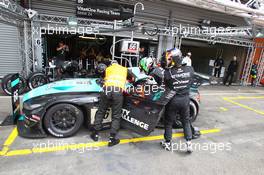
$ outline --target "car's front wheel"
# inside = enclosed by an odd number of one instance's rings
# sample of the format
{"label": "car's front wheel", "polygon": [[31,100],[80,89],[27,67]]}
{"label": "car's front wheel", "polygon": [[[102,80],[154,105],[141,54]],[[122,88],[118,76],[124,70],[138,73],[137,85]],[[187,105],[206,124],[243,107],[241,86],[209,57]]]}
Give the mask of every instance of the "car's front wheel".
{"label": "car's front wheel", "polygon": [[47,112],[44,118],[44,126],[46,129],[52,136],[64,138],[65,137],[69,137],[77,133],[83,123],[84,118],[83,113],[79,108],[71,104],[58,104],[56,105],[51,107]]}

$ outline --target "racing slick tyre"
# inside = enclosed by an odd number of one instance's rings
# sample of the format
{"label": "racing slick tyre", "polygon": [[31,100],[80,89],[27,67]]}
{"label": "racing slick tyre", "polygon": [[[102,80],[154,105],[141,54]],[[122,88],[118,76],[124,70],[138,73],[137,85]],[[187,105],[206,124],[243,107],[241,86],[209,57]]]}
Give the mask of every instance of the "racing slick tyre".
{"label": "racing slick tyre", "polygon": [[198,114],[198,109],[195,103],[191,100],[190,103],[190,114],[191,122],[194,123],[192,122],[196,121]]}
{"label": "racing slick tyre", "polygon": [[[192,124],[195,120],[196,120],[198,115],[198,111],[197,107],[193,101],[191,99],[190,101],[190,119]],[[180,119],[180,116],[177,116],[177,118],[174,123],[173,127],[176,128],[181,128],[183,127]]]}
{"label": "racing slick tyre", "polygon": [[[9,74],[5,76],[2,80],[1,85],[3,92],[7,95],[12,95],[11,80],[11,79],[14,74]],[[24,93],[24,92],[26,89],[26,82],[25,78],[20,75],[19,76],[19,92],[18,90],[19,95]]]}
{"label": "racing slick tyre", "polygon": [[63,138],[72,136],[72,135],[76,134],[82,125],[84,120],[84,116],[82,111],[77,107],[73,105],[63,103],[65,104],[59,104],[55,105],[48,109],[48,110],[44,118],[44,126],[48,133],[55,137]]}
{"label": "racing slick tyre", "polygon": [[[190,116],[192,124],[197,118],[198,114],[198,109],[194,102],[192,101],[190,101]],[[183,127],[181,122],[180,117],[181,116],[177,115],[176,120],[174,122],[173,127],[176,128],[181,128]],[[157,126],[157,128],[163,128],[164,126],[164,118],[162,117]]]}
{"label": "racing slick tyre", "polygon": [[49,84],[49,80],[47,76],[41,72],[35,72],[30,74],[28,79],[27,82],[29,89],[31,89],[31,90],[43,85],[47,84],[48,82]]}

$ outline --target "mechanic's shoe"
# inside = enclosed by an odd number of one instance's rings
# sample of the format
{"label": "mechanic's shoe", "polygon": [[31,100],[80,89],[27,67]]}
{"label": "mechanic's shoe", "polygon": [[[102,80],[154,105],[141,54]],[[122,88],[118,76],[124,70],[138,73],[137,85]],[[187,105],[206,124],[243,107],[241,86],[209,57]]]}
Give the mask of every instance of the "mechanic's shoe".
{"label": "mechanic's shoe", "polygon": [[172,146],[171,143],[172,142],[161,141],[163,142],[160,142],[161,145],[163,149],[165,149],[167,151],[171,151]]}
{"label": "mechanic's shoe", "polygon": [[93,132],[90,136],[93,141],[97,142],[99,140],[99,136],[97,132]]}
{"label": "mechanic's shoe", "polygon": [[192,139],[197,139],[201,136],[201,132],[197,130],[195,130],[192,136]]}
{"label": "mechanic's shoe", "polygon": [[110,137],[108,143],[108,147],[111,147],[116,145],[120,143],[120,139],[117,139],[113,137]]}
{"label": "mechanic's shoe", "polygon": [[187,149],[186,148],[187,153],[191,154],[193,151],[191,141],[187,141],[186,145]]}

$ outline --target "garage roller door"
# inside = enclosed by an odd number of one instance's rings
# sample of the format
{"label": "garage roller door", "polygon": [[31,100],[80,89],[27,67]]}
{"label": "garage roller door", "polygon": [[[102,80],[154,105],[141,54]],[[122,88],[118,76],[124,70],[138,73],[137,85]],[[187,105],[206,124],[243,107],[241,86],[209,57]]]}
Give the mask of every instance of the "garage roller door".
{"label": "garage roller door", "polygon": [[22,60],[19,47],[20,46],[19,41],[19,34],[18,29],[17,27],[1,23],[0,24],[0,78],[9,73],[20,72],[21,72],[22,68]]}

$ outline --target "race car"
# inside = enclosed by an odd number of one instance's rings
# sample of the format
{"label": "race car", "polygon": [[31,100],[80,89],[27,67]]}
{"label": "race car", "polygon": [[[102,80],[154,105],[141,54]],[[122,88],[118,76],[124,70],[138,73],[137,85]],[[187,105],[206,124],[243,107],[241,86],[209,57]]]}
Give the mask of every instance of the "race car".
{"label": "race car", "polygon": [[[49,135],[60,138],[69,137],[77,133],[83,124],[90,129],[93,125],[96,112],[98,108],[98,103],[100,99],[100,93],[102,90],[100,78],[80,78],[78,79],[71,79],[59,81],[47,84],[30,91],[23,96],[23,113],[17,122],[18,130],[20,136],[31,138],[37,138],[46,137]],[[164,115],[164,110],[169,99],[167,98],[173,96],[169,90],[164,90],[163,93],[159,87],[158,87],[156,92],[151,92],[147,95],[143,97],[142,95],[136,92],[125,94],[124,104],[122,112],[122,116],[121,127],[131,130],[141,135],[149,135],[155,128],[162,119]],[[197,86],[194,85],[191,90],[190,95],[190,114],[193,122],[195,121],[199,112],[200,95]],[[137,73],[140,71],[136,68],[131,71],[138,75],[134,83],[127,83],[127,88],[131,88],[136,83],[142,82],[141,83],[154,85],[156,83],[149,83],[150,79],[148,76]],[[111,123],[111,110],[109,110],[106,115],[103,123],[104,128],[109,128]],[[178,119],[175,124],[179,123]]]}

